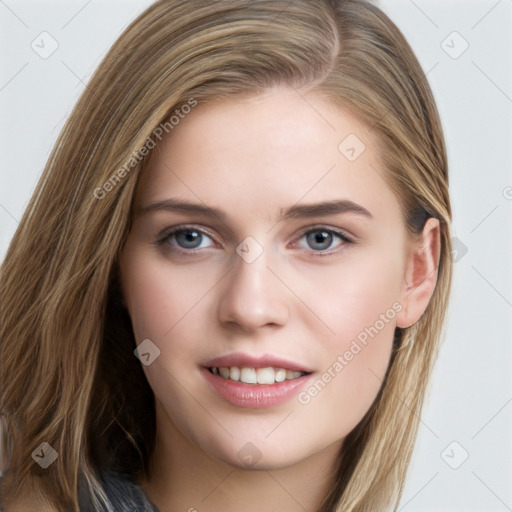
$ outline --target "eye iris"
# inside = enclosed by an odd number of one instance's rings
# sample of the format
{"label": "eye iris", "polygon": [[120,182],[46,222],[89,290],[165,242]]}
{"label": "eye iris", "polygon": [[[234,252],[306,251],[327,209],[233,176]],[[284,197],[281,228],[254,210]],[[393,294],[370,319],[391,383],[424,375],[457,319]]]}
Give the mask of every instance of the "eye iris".
{"label": "eye iris", "polygon": [[196,231],[192,230],[186,230],[178,232],[175,236],[176,241],[181,247],[189,249],[193,249],[198,247],[201,243],[202,239],[202,235]]}
{"label": "eye iris", "polygon": [[307,234],[307,240],[308,244],[312,249],[317,250],[327,249],[332,243],[333,235],[326,231],[315,231]]}

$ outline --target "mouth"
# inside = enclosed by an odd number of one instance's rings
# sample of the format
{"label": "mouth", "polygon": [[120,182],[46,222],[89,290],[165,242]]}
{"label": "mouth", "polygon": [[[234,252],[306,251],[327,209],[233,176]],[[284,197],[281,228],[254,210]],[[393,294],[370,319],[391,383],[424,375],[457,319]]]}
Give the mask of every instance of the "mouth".
{"label": "mouth", "polygon": [[221,367],[207,367],[208,371],[213,374],[228,380],[254,385],[271,385],[298,378],[310,374],[307,372],[303,372],[295,370],[289,370],[282,368],[267,367],[261,368],[232,366],[230,367],[223,366]]}
{"label": "mouth", "polygon": [[215,393],[233,406],[258,409],[281,405],[292,399],[305,384],[313,373],[312,370],[292,361],[268,355],[256,356],[239,353],[213,359],[204,363],[201,369],[205,378]]}

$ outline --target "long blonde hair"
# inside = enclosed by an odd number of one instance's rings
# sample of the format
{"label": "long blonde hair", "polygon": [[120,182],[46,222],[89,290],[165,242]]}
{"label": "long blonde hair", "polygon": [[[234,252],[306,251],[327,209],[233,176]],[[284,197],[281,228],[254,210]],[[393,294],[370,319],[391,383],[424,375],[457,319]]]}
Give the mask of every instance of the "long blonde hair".
{"label": "long blonde hair", "polygon": [[[153,394],[133,353],[135,342],[126,310],[122,307],[117,261],[130,227],[131,206],[139,175],[147,159],[142,150],[161,125],[174,130],[170,117],[185,106],[254,93],[275,85],[308,86],[355,113],[379,139],[387,179],[401,205],[411,235],[420,232],[427,217],[440,219],[441,251],[437,285],[427,311],[412,328],[396,329],[393,356],[380,393],[363,420],[345,440],[333,486],[321,507],[322,511],[358,512],[384,510],[398,503],[416,436],[422,404],[440,340],[451,280],[450,209],[446,155],[440,121],[429,85],[409,45],[387,16],[366,0],[224,0],[212,3],[201,0],[161,0],[152,5],[125,30],[98,68],[65,124],[1,267],[0,410],[10,417],[15,446],[10,469],[0,485],[6,503],[27,489],[37,489],[54,510],[69,512],[79,510],[79,487],[97,507],[109,505],[98,478],[101,472],[111,468],[137,479],[145,472],[154,441],[155,424]],[[58,452],[58,460],[47,469],[39,468],[30,455],[44,441]]]}

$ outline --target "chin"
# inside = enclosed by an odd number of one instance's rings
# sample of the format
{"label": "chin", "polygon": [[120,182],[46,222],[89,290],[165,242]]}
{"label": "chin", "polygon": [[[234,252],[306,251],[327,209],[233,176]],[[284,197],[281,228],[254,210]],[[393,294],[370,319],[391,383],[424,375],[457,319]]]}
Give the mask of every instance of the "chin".
{"label": "chin", "polygon": [[254,456],[247,455],[244,457],[238,456],[239,450],[234,454],[227,454],[222,458],[222,462],[227,465],[241,470],[252,471],[274,471],[287,468],[295,465],[302,460],[301,458],[277,457],[270,455],[265,456],[260,452],[254,451]]}
{"label": "chin", "polygon": [[[267,471],[272,471],[282,469],[293,466],[308,458],[316,452],[312,448],[311,453],[299,450],[304,448],[304,444],[297,444],[297,446],[285,445],[281,443],[274,443],[270,440],[266,439],[264,435],[260,437],[247,435],[243,439],[237,438],[228,440],[224,439],[223,442],[213,441],[204,447],[204,452],[211,458],[231,467],[244,470]],[[252,436],[253,442],[249,440]]]}

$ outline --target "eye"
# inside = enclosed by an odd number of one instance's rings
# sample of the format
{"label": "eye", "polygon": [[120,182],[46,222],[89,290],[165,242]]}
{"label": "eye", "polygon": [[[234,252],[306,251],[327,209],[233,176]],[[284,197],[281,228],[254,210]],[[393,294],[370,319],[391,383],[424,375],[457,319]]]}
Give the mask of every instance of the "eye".
{"label": "eye", "polygon": [[306,249],[311,249],[317,252],[326,251],[340,246],[346,243],[350,243],[352,242],[348,237],[341,233],[330,229],[321,228],[317,229],[311,230],[303,234],[299,241],[299,247]]}
{"label": "eye", "polygon": [[163,237],[158,240],[158,244],[162,245],[166,243],[179,249],[186,250],[204,249],[214,245],[214,241],[209,235],[198,229],[190,227],[180,227],[168,231]]}

